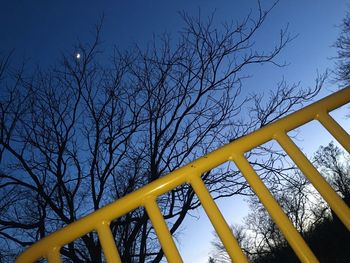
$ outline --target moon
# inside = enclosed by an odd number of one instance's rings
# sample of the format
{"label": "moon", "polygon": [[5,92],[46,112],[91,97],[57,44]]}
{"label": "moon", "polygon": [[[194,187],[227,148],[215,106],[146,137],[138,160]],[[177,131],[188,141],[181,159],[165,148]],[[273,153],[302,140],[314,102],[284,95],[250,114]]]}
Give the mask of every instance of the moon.
{"label": "moon", "polygon": [[81,58],[81,54],[80,53],[76,53],[76,59],[80,59]]}

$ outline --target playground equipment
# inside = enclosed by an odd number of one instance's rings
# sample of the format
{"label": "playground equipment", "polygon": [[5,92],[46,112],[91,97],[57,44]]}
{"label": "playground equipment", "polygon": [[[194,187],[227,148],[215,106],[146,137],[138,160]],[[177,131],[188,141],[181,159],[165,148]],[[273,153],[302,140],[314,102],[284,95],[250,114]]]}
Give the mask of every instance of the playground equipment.
{"label": "playground equipment", "polygon": [[181,256],[168,229],[157,203],[157,197],[171,190],[180,185],[187,183],[192,186],[210,220],[227,250],[233,262],[247,262],[247,258],[242,251],[201,178],[203,173],[214,168],[227,161],[233,161],[240,170],[275,222],[298,257],[303,262],[319,262],[315,256],[283,211],[245,157],[244,153],[258,146],[271,140],[277,141],[326,201],[350,232],[350,209],[324,179],[317,170],[288,136],[287,132],[316,119],[331,133],[350,154],[350,136],[328,113],[350,101],[350,86],[281,119],[234,141],[145,186],[134,192],[65,227],[37,242],[22,253],[17,259],[16,263],[32,262],[43,257],[51,263],[61,262],[60,248],[80,237],[92,231],[97,231],[106,261],[111,262],[121,262],[109,225],[111,221],[139,207],[145,207],[168,262],[182,262]]}

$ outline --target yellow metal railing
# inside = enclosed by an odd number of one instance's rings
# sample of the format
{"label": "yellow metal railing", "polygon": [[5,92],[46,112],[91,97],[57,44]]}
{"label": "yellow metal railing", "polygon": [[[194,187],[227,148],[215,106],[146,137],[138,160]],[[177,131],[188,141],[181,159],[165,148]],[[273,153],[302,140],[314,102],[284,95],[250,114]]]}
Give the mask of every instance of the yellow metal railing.
{"label": "yellow metal railing", "polygon": [[350,209],[330,186],[317,170],[288,136],[287,132],[313,120],[319,121],[339,142],[346,150],[350,153],[350,136],[328,113],[350,101],[350,86],[323,99],[237,140],[210,153],[116,201],[46,237],[33,245],[19,256],[16,261],[17,263],[32,262],[44,256],[49,262],[61,262],[60,248],[80,237],[92,231],[97,231],[107,262],[121,262],[109,225],[111,221],[141,206],[145,207],[159,240],[168,262],[183,262],[156,202],[157,197],[171,190],[180,185],[187,183],[192,186],[202,205],[228,252],[233,262],[247,262],[247,258],[242,251],[201,178],[202,173],[210,170],[227,161],[233,161],[240,170],[247,181],[261,201],[299,258],[303,262],[319,262],[315,256],[271,194],[245,157],[244,153],[270,140],[276,140],[315,187],[344,224],[350,231]]}

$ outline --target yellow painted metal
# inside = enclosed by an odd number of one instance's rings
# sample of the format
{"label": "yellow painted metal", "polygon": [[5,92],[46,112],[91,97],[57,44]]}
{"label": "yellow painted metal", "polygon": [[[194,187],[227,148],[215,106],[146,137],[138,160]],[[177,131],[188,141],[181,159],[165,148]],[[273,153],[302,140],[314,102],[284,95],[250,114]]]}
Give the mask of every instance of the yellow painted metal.
{"label": "yellow painted metal", "polygon": [[[232,234],[228,234],[220,224],[227,225],[220,216],[212,216],[211,208],[215,209],[214,203],[198,180],[198,174],[202,174],[229,160],[234,160],[243,171],[248,181],[256,191],[274,219],[281,229],[301,260],[305,262],[315,262],[312,252],[299,239],[288,220],[280,213],[281,209],[271,197],[262,182],[258,180],[255,171],[249,166],[243,156],[244,153],[270,140],[277,139],[294,160],[297,165],[303,170],[310,180],[326,199],[343,222],[350,230],[350,220],[349,209],[333,190],[324,183],[320,182],[319,175],[315,173],[315,168],[300,155],[295,147],[282,135],[312,120],[319,120],[341,143],[349,151],[349,136],[335,121],[325,114],[345,104],[350,101],[350,86],[323,99],[260,129],[236,140],[149,184],[128,195],[69,225],[46,237],[23,252],[17,259],[16,263],[32,262],[45,256],[50,262],[60,262],[60,258],[57,258],[59,248],[92,231],[97,229],[101,239],[101,244],[105,243],[104,238],[113,239],[110,234],[104,235],[101,226],[101,222],[109,222],[139,207],[145,206],[149,210],[154,211],[158,210],[151,219],[158,236],[162,240],[169,240],[170,235],[167,228],[163,232],[165,222],[159,219],[159,209],[155,203],[145,203],[145,200],[155,200],[159,196],[185,183],[191,183],[199,197],[218,232],[220,238],[226,242],[227,249],[233,260],[240,262],[245,262],[244,257],[234,255],[237,248]],[[168,255],[175,257],[167,259],[172,262],[181,262],[172,244]],[[117,252],[112,255],[118,263]],[[292,241],[295,235],[297,241]],[[111,245],[102,245],[107,248]],[[112,243],[107,240],[107,244]]]}
{"label": "yellow painted metal", "polygon": [[341,220],[350,231],[350,208],[345,204],[341,198],[331,187],[327,182],[319,173],[317,170],[305,156],[289,137],[285,133],[281,133],[276,135],[276,139],[291,158],[318,191],[325,200]]}
{"label": "yellow painted metal", "polygon": [[220,238],[232,260],[235,262],[248,262],[247,258],[242,251],[237,241],[234,237],[228,225],[217,206],[206,187],[202,180],[199,176],[193,176],[190,181],[190,183],[198,197],[201,202],[204,209]]}
{"label": "yellow painted metal", "polygon": [[59,263],[63,262],[61,260],[60,249],[58,247],[54,247],[52,248],[48,251],[47,258],[50,263]]}
{"label": "yellow painted metal", "polygon": [[350,137],[348,133],[326,112],[321,112],[323,113],[319,113],[316,117],[319,122],[332,134],[345,149],[350,153]]}
{"label": "yellow painted metal", "polygon": [[319,262],[301,236],[295,228],[287,216],[259,177],[251,166],[247,159],[241,154],[234,154],[232,157],[237,166],[241,171],[243,175],[253,190],[265,207],[273,219],[276,223],[290,245],[295,252],[301,262]]}
{"label": "yellow painted metal", "polygon": [[118,251],[117,252],[115,241],[110,228],[110,223],[107,221],[102,221],[100,225],[99,227],[98,225],[97,231],[103,251],[106,261],[109,263],[115,262],[116,263],[121,263],[121,260]]}
{"label": "yellow painted metal", "polygon": [[145,203],[145,207],[148,215],[152,223],[160,242],[161,246],[166,257],[168,261],[172,263],[183,262],[172,237],[165,222],[160,210],[156,202],[153,198],[148,198]]}

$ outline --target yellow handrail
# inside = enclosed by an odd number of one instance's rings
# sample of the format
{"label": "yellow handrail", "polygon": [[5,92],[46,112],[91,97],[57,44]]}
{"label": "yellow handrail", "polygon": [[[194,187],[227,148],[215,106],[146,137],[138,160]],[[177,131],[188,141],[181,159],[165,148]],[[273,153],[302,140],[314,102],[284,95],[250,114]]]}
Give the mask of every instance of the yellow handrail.
{"label": "yellow handrail", "polygon": [[187,183],[192,186],[202,205],[228,252],[233,262],[247,262],[247,259],[202,180],[201,175],[227,161],[233,161],[240,170],[275,222],[296,254],[302,262],[319,262],[315,256],[249,163],[243,153],[271,140],[276,140],[315,187],[344,224],[350,231],[350,209],[288,136],[287,132],[313,120],[318,120],[339,142],[346,150],[350,153],[350,136],[329,114],[329,112],[349,102],[350,98],[350,86],[323,99],[262,128],[236,140],[143,187],[134,192],[55,232],[36,243],[26,250],[16,259],[16,263],[33,262],[38,259],[44,257],[50,262],[61,262],[61,256],[59,252],[61,247],[92,231],[97,231],[107,262],[121,262],[109,225],[111,221],[141,206],[145,208],[150,218],[168,262],[182,262],[181,256],[177,249],[156,201],[157,197],[183,184]]}

